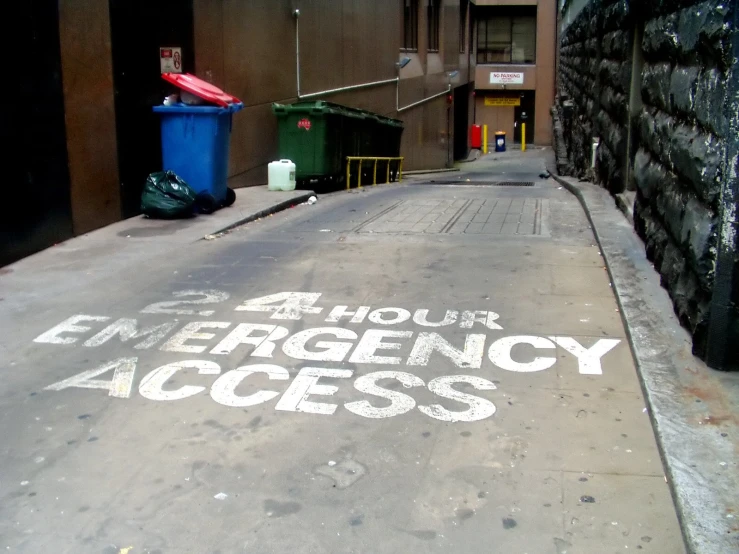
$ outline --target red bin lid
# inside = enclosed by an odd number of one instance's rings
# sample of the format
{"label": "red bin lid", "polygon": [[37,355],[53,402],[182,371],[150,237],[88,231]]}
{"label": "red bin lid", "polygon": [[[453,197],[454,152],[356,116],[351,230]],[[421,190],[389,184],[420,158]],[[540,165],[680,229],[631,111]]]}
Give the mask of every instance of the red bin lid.
{"label": "red bin lid", "polygon": [[170,73],[163,73],[162,78],[170,83],[207,101],[220,106],[227,107],[231,104],[242,103],[239,99],[226,93],[217,87],[190,74]]}

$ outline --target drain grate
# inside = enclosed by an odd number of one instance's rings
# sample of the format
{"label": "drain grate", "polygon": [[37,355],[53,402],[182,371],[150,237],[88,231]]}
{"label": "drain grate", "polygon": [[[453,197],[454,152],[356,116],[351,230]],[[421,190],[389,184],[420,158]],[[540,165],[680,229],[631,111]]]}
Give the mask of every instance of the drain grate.
{"label": "drain grate", "polygon": [[444,180],[430,180],[432,181],[420,182],[416,184],[429,185],[463,185],[467,186],[471,185],[484,186],[509,187],[529,187],[534,185],[534,181],[503,181],[499,182],[481,181]]}
{"label": "drain grate", "polygon": [[535,185],[532,181],[502,181],[504,182],[495,183],[494,186],[499,186],[520,187],[527,187]]}

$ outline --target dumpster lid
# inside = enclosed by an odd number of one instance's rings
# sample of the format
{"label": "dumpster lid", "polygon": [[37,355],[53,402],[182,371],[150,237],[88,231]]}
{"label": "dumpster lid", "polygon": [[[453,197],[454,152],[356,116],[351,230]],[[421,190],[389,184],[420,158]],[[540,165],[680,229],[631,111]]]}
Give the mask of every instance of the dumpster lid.
{"label": "dumpster lid", "polygon": [[168,73],[163,73],[162,78],[172,84],[205,100],[220,106],[227,107],[231,104],[237,104],[242,102],[239,99],[226,93],[217,87],[190,74]]}

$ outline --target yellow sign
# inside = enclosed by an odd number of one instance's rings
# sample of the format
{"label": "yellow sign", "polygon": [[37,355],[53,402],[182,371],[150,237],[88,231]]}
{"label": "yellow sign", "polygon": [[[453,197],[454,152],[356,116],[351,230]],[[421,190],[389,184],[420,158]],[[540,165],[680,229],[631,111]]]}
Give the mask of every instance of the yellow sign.
{"label": "yellow sign", "polygon": [[484,98],[484,106],[509,107],[521,106],[521,101],[520,97],[494,97],[488,96]]}

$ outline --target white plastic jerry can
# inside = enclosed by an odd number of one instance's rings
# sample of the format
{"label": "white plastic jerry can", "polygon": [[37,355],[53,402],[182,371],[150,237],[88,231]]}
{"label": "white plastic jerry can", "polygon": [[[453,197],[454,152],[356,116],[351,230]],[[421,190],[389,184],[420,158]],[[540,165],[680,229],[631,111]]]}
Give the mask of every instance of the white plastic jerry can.
{"label": "white plastic jerry can", "polygon": [[287,159],[280,159],[282,160],[272,162],[268,164],[268,190],[276,191],[280,190],[285,191],[295,190],[296,186],[296,165],[291,161]]}

